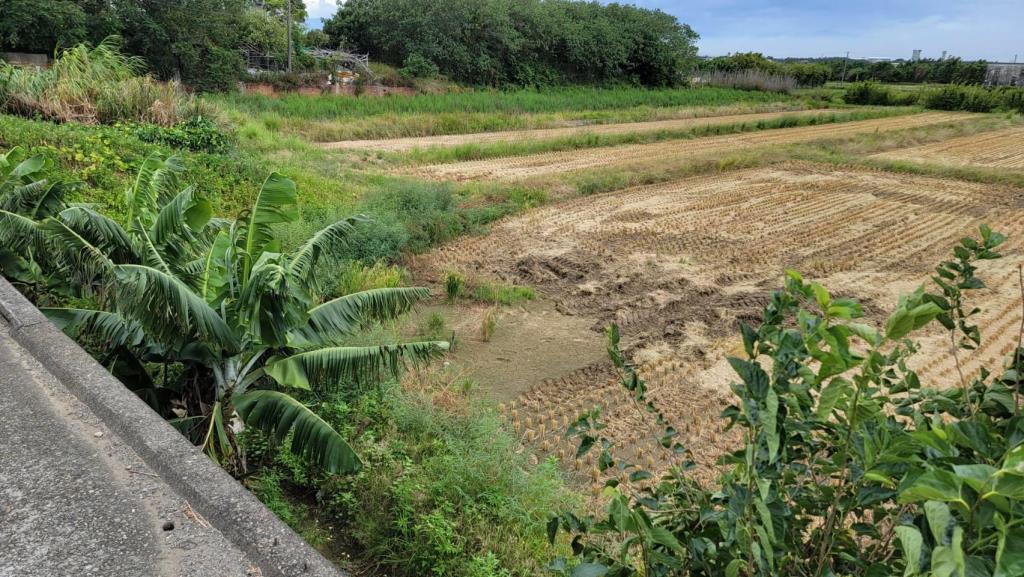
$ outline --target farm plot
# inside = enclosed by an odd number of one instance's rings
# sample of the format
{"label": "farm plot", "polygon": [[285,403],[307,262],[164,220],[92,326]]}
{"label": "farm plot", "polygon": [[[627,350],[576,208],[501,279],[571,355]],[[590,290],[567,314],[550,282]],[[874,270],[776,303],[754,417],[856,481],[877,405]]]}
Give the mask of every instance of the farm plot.
{"label": "farm plot", "polygon": [[696,156],[717,155],[751,147],[789,144],[847,137],[864,133],[893,131],[964,120],[978,117],[969,113],[932,112],[906,116],[803,127],[777,129],[696,139],[539,154],[527,156],[432,165],[420,168],[417,173],[422,176],[455,180],[488,179],[518,180],[533,176],[576,171],[598,167],[653,161],[672,163]]}
{"label": "farm plot", "polygon": [[656,121],[572,126],[557,128],[507,131],[376,140],[352,140],[320,144],[324,149],[359,149],[395,152],[432,148],[447,148],[468,145],[483,145],[507,142],[549,140],[587,135],[611,135],[637,133],[637,134],[687,130],[703,127],[762,122],[787,117],[798,117],[821,116],[828,112],[820,110],[769,112],[683,118]]}
{"label": "farm plot", "polygon": [[949,165],[968,165],[997,168],[1016,169],[1024,169],[1024,127],[1008,129],[951,139],[931,144],[885,152],[874,156],[878,158],[927,163],[937,163]]}
{"label": "farm plot", "polygon": [[[489,236],[465,238],[427,254],[415,263],[416,275],[436,281],[449,269],[536,287],[564,315],[596,332],[612,321],[622,326],[624,344],[648,380],[654,399],[663,407],[700,465],[698,476],[710,477],[716,457],[737,441],[733,434],[722,430],[717,416],[731,396],[726,385],[734,378],[724,358],[741,351],[736,322],[756,319],[788,267],[820,280],[838,296],[856,297],[863,303],[870,322],[880,325],[900,294],[924,282],[933,266],[948,254],[955,241],[985,223],[1011,236],[1003,260],[985,263],[983,274],[990,287],[980,299],[984,345],[960,360],[968,376],[983,363],[994,367],[1016,344],[1021,317],[1016,267],[1024,244],[1024,190],[925,177],[794,163],[769,168],[690,178],[674,182],[579,199],[539,209],[497,225]],[[625,459],[662,470],[668,457],[644,431],[651,425],[646,414],[633,408],[608,364],[601,361],[537,383],[502,407],[515,427],[540,453],[554,455],[585,479],[598,483],[595,462],[574,460],[572,448],[563,437],[565,426],[582,410],[603,404],[608,428],[604,431],[626,450]],[[955,382],[955,367],[944,332],[923,337],[918,369],[924,382]],[[577,359],[565,357],[565,366],[576,366]],[[503,358],[512,367],[524,361]]]}

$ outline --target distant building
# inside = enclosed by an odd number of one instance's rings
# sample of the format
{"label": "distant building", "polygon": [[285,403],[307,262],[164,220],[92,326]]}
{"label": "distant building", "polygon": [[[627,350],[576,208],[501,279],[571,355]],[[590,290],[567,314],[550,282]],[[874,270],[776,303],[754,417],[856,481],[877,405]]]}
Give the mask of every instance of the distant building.
{"label": "distant building", "polygon": [[921,60],[921,56],[922,50],[920,49],[914,49],[913,52],[911,60],[912,62],[916,62],[920,60]]}
{"label": "distant building", "polygon": [[1024,86],[1024,63],[1003,63],[993,62],[987,64],[987,68],[984,85],[989,86]]}

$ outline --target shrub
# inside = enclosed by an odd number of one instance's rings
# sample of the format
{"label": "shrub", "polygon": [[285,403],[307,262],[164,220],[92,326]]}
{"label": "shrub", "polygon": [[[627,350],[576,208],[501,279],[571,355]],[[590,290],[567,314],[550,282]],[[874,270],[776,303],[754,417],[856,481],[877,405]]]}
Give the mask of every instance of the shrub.
{"label": "shrub", "polygon": [[447,330],[447,323],[444,316],[438,312],[432,312],[427,318],[424,324],[419,332],[421,336],[440,340],[448,337]]}
{"label": "shrub", "polygon": [[915,104],[918,100],[918,95],[912,92],[900,93],[881,85],[871,82],[860,82],[852,85],[845,90],[843,100],[848,104],[888,106],[906,106]]}
{"label": "shrub", "polygon": [[461,396],[444,402],[458,404],[453,411],[437,407],[430,394],[388,385],[357,397],[338,396],[315,400],[319,412],[327,421],[342,429],[363,457],[366,467],[355,476],[328,476],[308,465],[297,466],[284,448],[269,448],[258,443],[246,445],[251,462],[268,462],[280,476],[280,484],[317,498],[317,515],[354,544],[357,553],[389,574],[404,577],[431,575],[442,577],[506,577],[510,575],[541,575],[550,551],[544,537],[548,510],[578,506],[578,500],[566,487],[554,462],[531,465],[516,438],[503,427],[501,417]]}
{"label": "shrub", "polygon": [[940,110],[961,110],[975,112],[989,112],[997,108],[1000,104],[997,92],[978,87],[959,85],[949,85],[924,93],[923,103],[926,108]]}
{"label": "shrub", "polygon": [[[710,487],[699,484],[685,473],[693,463],[655,403],[647,397],[647,385],[620,351],[617,327],[608,327],[609,354],[638,410],[654,412],[662,429],[655,433],[674,466],[661,482],[650,483],[651,474],[616,459],[614,445],[601,434],[600,408],[581,415],[568,431],[580,439],[580,452],[599,451],[599,469],[629,471],[628,481],[608,481],[606,515],[599,519],[560,515],[548,526],[552,539],[560,529],[570,532],[580,564],[575,570],[562,558],[551,566],[562,576],[583,567],[592,575],[685,575],[693,577],[795,575],[903,575],[907,576],[1020,575],[1019,544],[1024,541],[1024,438],[1021,434],[1020,398],[1024,351],[1019,345],[998,374],[981,369],[975,377],[960,373],[959,351],[976,349],[981,343],[980,329],[973,323],[980,309],[967,305],[967,294],[986,285],[977,276],[979,261],[994,259],[1005,238],[982,225],[980,238],[963,238],[954,250],[953,258],[937,266],[932,293],[924,286],[902,297],[882,330],[859,322],[863,307],[852,299],[832,297],[824,287],[787,271],[784,288],[773,294],[758,327],[741,324],[743,357],[727,359],[739,378],[731,387],[739,401],[725,410],[721,417],[744,432],[742,445],[721,459],[727,467]],[[958,371],[939,388],[923,387],[914,368],[915,333],[935,320],[949,331],[950,354]]]}
{"label": "shrub", "polygon": [[125,131],[134,135],[144,142],[161,143],[177,149],[183,149],[200,152],[217,153],[226,152],[230,145],[230,140],[215,123],[203,116],[197,116],[169,127],[165,127],[152,124],[126,124],[122,126]]}
{"label": "shrub", "polygon": [[1019,88],[1008,87],[999,89],[998,93],[1002,103],[1002,108],[1019,113],[1024,114],[1024,88]]}
{"label": "shrub", "polygon": [[403,76],[409,78],[433,78],[437,76],[439,72],[437,65],[429,59],[418,53],[412,53],[404,60],[404,65],[398,72]]}

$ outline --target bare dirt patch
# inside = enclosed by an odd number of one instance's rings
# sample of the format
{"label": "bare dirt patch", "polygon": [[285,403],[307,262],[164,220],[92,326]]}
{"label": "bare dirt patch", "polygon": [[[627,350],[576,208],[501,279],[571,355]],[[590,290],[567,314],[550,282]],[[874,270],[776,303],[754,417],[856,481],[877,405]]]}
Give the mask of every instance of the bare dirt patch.
{"label": "bare dirt patch", "polygon": [[[621,325],[627,349],[649,380],[653,397],[661,403],[708,476],[717,457],[737,439],[721,430],[717,415],[732,396],[727,387],[733,377],[724,357],[739,352],[737,322],[757,318],[787,267],[821,280],[835,295],[859,298],[865,305],[869,322],[881,324],[901,292],[914,290],[961,236],[975,233],[982,222],[1010,235],[1006,259],[985,263],[984,276],[991,286],[979,300],[985,345],[960,359],[969,375],[983,363],[992,366],[1015,345],[1020,316],[1016,271],[1024,244],[1024,190],[867,170],[795,163],[774,167],[692,178],[569,201],[539,209],[496,225],[489,236],[465,238],[420,257],[412,265],[418,278],[439,281],[445,269],[537,287],[563,317],[549,316],[545,325],[587,326],[594,336],[610,321]],[[563,439],[564,425],[582,409],[598,404],[607,406],[608,434],[628,449],[627,460],[656,467],[663,463],[652,439],[643,434],[647,416],[634,411],[606,364],[581,361],[568,348],[560,361],[544,358],[550,373],[503,407],[518,430],[542,452],[553,454],[584,475],[593,475],[593,463],[573,461],[569,444]],[[957,374],[945,334],[938,332],[923,337],[918,369],[924,382],[950,384]],[[502,353],[511,369],[531,362],[512,348]],[[510,330],[511,316],[500,330]]]}
{"label": "bare dirt patch", "polygon": [[683,118],[642,122],[570,126],[557,128],[509,131],[373,140],[353,140],[320,144],[324,149],[358,149],[394,152],[441,147],[445,148],[466,145],[484,145],[507,142],[538,141],[589,135],[609,135],[639,133],[651,133],[663,131],[680,131],[702,127],[761,122],[786,117],[820,116],[829,112],[824,110],[769,112]]}
{"label": "bare dirt patch", "polygon": [[973,113],[928,112],[906,116],[801,127],[776,129],[687,140],[675,140],[648,144],[628,145],[546,153],[525,156],[432,165],[419,168],[416,173],[421,176],[451,180],[492,179],[505,180],[518,180],[540,175],[560,173],[640,162],[658,162],[668,164],[702,156],[716,156],[750,147],[771,146],[840,138],[866,133],[893,131],[977,118]]}
{"label": "bare dirt patch", "polygon": [[1008,129],[951,139],[925,145],[884,152],[873,157],[878,158],[926,163],[936,163],[961,166],[978,166],[995,168],[1024,169],[1024,127]]}

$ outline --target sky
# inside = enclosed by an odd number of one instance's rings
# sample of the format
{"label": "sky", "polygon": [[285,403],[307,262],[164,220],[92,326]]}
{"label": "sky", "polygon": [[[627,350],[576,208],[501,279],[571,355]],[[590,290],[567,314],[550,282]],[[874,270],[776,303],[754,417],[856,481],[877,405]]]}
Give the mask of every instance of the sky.
{"label": "sky", "polygon": [[[774,57],[840,56],[849,51],[852,58],[910,58],[913,49],[921,49],[924,57],[938,58],[944,50],[968,60],[1012,61],[1015,54],[1024,62],[1024,0],[953,1],[947,0],[839,0],[814,2],[801,0],[770,2],[759,0],[633,0],[638,6],[660,9],[676,16],[700,34],[698,46],[702,55],[722,55],[734,52],[756,51]],[[309,25],[319,27],[321,17],[328,17],[337,10],[336,0],[305,0],[310,16]]]}

